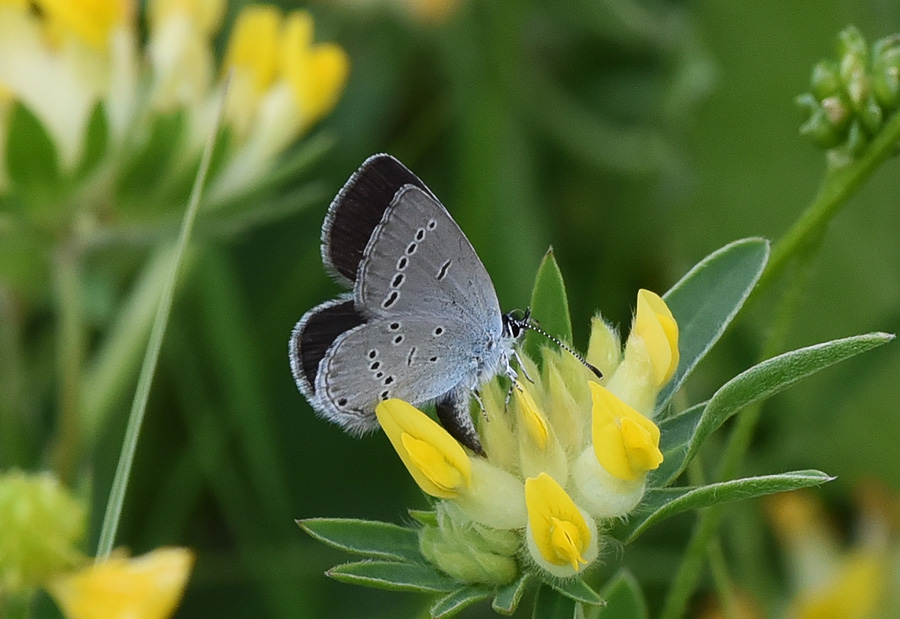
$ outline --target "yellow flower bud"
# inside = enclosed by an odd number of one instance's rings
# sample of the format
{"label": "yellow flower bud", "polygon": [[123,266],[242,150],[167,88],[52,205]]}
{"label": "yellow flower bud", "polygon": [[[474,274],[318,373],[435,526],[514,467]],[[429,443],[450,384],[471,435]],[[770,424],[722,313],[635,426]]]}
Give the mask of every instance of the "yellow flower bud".
{"label": "yellow flower bud", "polygon": [[537,563],[552,574],[559,577],[571,576],[581,571],[597,557],[598,549],[596,529],[592,519],[581,511],[561,486],[549,475],[542,473],[536,477],[528,478],[525,483],[525,497],[528,514],[527,538],[529,550]]}
{"label": "yellow flower bud", "polygon": [[68,619],[106,619],[112,617],[127,617],[135,619],[164,619],[172,615],[178,605],[189,576],[194,560],[192,552],[183,548],[161,548],[137,558],[129,559],[123,556],[114,556],[57,579],[50,585],[49,590]]}
{"label": "yellow flower bud", "polygon": [[[678,327],[671,312],[663,300],[655,293],[642,289],[638,294],[636,315],[629,339],[633,337],[640,337],[647,347],[657,390],[670,380],[677,368],[679,360],[678,339]],[[628,352],[626,344],[626,357]]]}
{"label": "yellow flower bud", "polygon": [[302,119],[301,126],[305,127],[319,119],[334,107],[343,89],[349,70],[349,59],[341,47],[332,43],[312,44],[313,23],[311,16],[307,12],[295,11],[288,15],[284,28],[280,58],[281,62],[281,74],[291,86]]}
{"label": "yellow flower bud", "polygon": [[533,397],[522,385],[517,383],[513,389],[520,414],[520,418],[526,430],[527,434],[537,447],[542,450],[546,448],[550,432],[547,421],[539,409]]}
{"label": "yellow flower bud", "polygon": [[67,36],[73,36],[95,50],[104,51],[108,49],[111,33],[116,26],[132,20],[134,5],[127,0],[34,0],[45,19],[51,39],[60,40]]}
{"label": "yellow flower bud", "polygon": [[611,475],[624,480],[637,480],[649,471],[657,468],[664,458],[659,449],[659,429],[654,423],[626,404],[608,390],[597,383],[591,381],[590,386],[592,394],[592,429],[593,447],[598,461]]}
{"label": "yellow flower bud", "polygon": [[468,455],[455,439],[435,421],[408,403],[398,399],[388,399],[378,404],[375,411],[378,420],[401,459],[416,482],[425,493],[440,498],[457,498],[471,483],[471,465]]}
{"label": "yellow flower bud", "polygon": [[258,96],[268,88],[275,79],[278,69],[278,46],[282,19],[280,11],[273,5],[250,5],[241,10],[236,19],[230,35],[222,67],[224,73],[233,68],[240,75],[245,76],[254,94]]}

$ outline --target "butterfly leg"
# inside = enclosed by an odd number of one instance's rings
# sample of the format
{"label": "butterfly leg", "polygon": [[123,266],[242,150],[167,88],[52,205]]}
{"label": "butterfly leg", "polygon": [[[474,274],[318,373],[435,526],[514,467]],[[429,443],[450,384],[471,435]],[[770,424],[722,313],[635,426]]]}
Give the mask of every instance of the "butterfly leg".
{"label": "butterfly leg", "polygon": [[474,392],[466,387],[458,387],[436,402],[436,411],[438,418],[443,426],[454,438],[477,454],[482,456],[486,455],[469,411],[469,397]]}

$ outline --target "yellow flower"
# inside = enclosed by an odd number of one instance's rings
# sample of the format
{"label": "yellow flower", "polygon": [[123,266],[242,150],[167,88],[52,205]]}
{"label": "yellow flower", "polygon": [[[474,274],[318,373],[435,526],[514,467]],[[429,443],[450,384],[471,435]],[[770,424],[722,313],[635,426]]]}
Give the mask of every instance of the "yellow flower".
{"label": "yellow flower", "polygon": [[660,434],[657,426],[651,421],[626,404],[608,390],[597,383],[591,381],[590,386],[592,394],[592,435],[594,452],[599,463],[612,475],[622,480],[637,480],[649,471],[657,468],[663,459],[662,455],[658,447]]}
{"label": "yellow flower", "polygon": [[442,427],[424,413],[402,400],[388,399],[378,404],[375,411],[379,422],[406,467],[416,482],[424,492],[438,498],[452,499],[469,518],[490,527],[511,529],[525,526],[525,506],[521,481],[510,473],[478,457],[470,458],[460,444]]}
{"label": "yellow flower", "polygon": [[[225,9],[224,0],[154,0],[148,4],[147,11],[150,33],[147,50],[153,73],[152,106],[158,110],[170,110],[187,105],[193,114],[203,114],[214,72],[214,61],[211,38],[218,28]],[[200,130],[204,141],[209,131]]]}
{"label": "yellow flower", "polygon": [[26,5],[19,3],[0,3],[0,83],[39,120],[53,141],[63,170],[68,171],[74,168],[81,158],[89,119],[97,104],[111,93],[114,69],[128,60],[115,52],[116,44],[133,26],[131,4],[122,0],[81,0],[77,2],[58,0],[43,0],[38,3],[40,11],[35,13]]}
{"label": "yellow flower", "polygon": [[538,564],[555,576],[564,577],[571,576],[581,571],[595,559],[598,553],[598,544],[595,526],[592,520],[580,510],[561,486],[549,475],[542,473],[536,477],[528,478],[525,482],[525,497],[528,514],[527,537],[529,550]]}
{"label": "yellow flower", "polygon": [[0,597],[5,593],[19,593],[41,585],[60,572],[70,569],[84,558],[78,550],[78,544],[85,531],[85,510],[57,480],[54,476],[48,473],[25,473],[16,469],[0,474]]}
{"label": "yellow flower", "polygon": [[126,0],[33,0],[47,21],[50,38],[59,41],[68,36],[74,36],[83,41],[98,51],[106,51],[110,43],[110,34],[116,26],[130,20],[134,9],[133,3]]}
{"label": "yellow flower", "polygon": [[622,360],[606,384],[607,388],[643,415],[652,415],[658,391],[674,376],[679,361],[678,338],[678,327],[673,316],[663,300],[656,294],[646,290],[640,290],[637,297],[637,308]]}
{"label": "yellow flower", "polygon": [[194,559],[193,554],[185,548],[163,548],[134,559],[117,556],[95,563],[81,570],[59,578],[50,585],[49,590],[68,619],[164,619],[173,613],[183,593]]}
{"label": "yellow flower", "polygon": [[[679,360],[678,337],[678,326],[671,312],[661,297],[650,291],[642,289],[638,292],[637,310],[629,340],[633,337],[640,337],[647,347],[657,389],[660,388],[670,380],[677,368]],[[628,353],[628,344],[626,343],[626,357]]]}
{"label": "yellow flower", "polygon": [[[513,388],[519,416],[519,468],[523,477],[534,476],[543,471],[564,480],[568,474],[567,455],[561,445],[547,417],[537,404],[529,389],[517,382]],[[536,375],[538,370],[535,366],[534,371]]]}
{"label": "yellow flower", "polygon": [[288,15],[282,41],[281,64],[281,73],[290,85],[303,121],[300,126],[305,127],[323,116],[335,105],[344,85],[349,69],[349,61],[343,49],[332,43],[313,44],[313,25],[311,15],[301,11],[294,11]]}
{"label": "yellow flower", "polygon": [[396,399],[389,399],[378,404],[375,412],[379,422],[409,472],[423,491],[438,498],[456,498],[471,484],[471,462],[463,448],[437,423],[407,402]]}
{"label": "yellow flower", "polygon": [[238,16],[223,67],[225,74],[233,67],[235,87],[229,98],[226,114],[227,122],[234,129],[239,148],[220,175],[210,197],[226,195],[247,184],[263,170],[269,168],[273,158],[283,152],[296,137],[329,112],[340,97],[349,72],[349,60],[343,49],[332,43],[313,43],[313,20],[307,12],[293,11],[283,19],[279,12],[251,6],[243,10]]}
{"label": "yellow flower", "polygon": [[549,430],[547,421],[544,417],[531,394],[520,384],[516,383],[513,389],[520,413],[520,417],[526,430],[527,434],[534,443],[542,450],[546,448],[548,440]]}

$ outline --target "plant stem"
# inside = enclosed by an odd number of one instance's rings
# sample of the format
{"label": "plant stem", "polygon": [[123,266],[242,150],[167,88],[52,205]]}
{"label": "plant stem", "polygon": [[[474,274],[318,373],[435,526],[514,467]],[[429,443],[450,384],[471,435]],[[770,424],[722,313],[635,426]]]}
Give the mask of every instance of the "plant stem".
{"label": "plant stem", "polygon": [[85,331],[83,316],[81,252],[73,242],[64,242],[58,249],[53,259],[54,283],[59,311],[57,341],[57,371],[59,376],[58,399],[59,415],[57,433],[52,451],[55,471],[64,484],[71,483],[77,465],[81,435],[81,419],[80,402],[82,371],[84,357]]}
{"label": "plant stem", "polygon": [[213,150],[221,123],[221,118],[228,87],[227,77],[213,129],[206,142],[178,239],[168,278],[159,301],[133,402],[117,467],[106,509],[98,543],[97,559],[107,558],[112,550],[119,522],[139,436],[146,409],[149,393],[170,311],[179,269],[192,231],[209,168]]}
{"label": "plant stem", "polygon": [[845,205],[851,195],[878,167],[886,158],[895,153],[900,139],[900,113],[895,113],[888,121],[863,154],[858,158],[843,166],[829,168],[821,185],[817,196],[783,237],[774,245],[770,259],[756,290],[761,290],[780,274],[791,260],[808,241],[817,237],[841,207]]}
{"label": "plant stem", "polygon": [[[788,285],[773,328],[764,350],[763,359],[780,352],[789,330],[797,304],[802,297],[813,257],[817,252],[826,225],[855,191],[895,149],[900,139],[900,114],[895,114],[884,127],[862,156],[845,166],[830,168],[815,199],[773,249],[771,257],[754,293],[769,285],[789,264],[796,263],[795,280]],[[700,514],[687,549],[670,587],[660,616],[664,619],[678,619],[685,614],[689,600],[696,587],[704,560],[715,538],[723,513],[723,506],[717,505],[709,508]],[[717,478],[722,481],[733,478],[739,470],[756,428],[762,409],[762,404],[753,404],[739,415],[722,457]]]}

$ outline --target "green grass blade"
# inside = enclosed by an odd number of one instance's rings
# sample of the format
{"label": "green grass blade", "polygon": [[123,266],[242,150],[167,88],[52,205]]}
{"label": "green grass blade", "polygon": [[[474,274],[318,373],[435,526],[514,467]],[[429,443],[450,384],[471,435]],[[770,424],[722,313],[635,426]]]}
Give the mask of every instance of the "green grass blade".
{"label": "green grass blade", "polygon": [[132,406],[115,475],[113,481],[98,542],[97,559],[109,557],[113,547],[144,416],[154,373],[158,362],[159,354],[171,307],[180,266],[187,247],[199,206],[221,120],[227,89],[226,83],[217,113],[214,129],[208,137],[186,211],[170,268],[169,277],[159,301]]}

